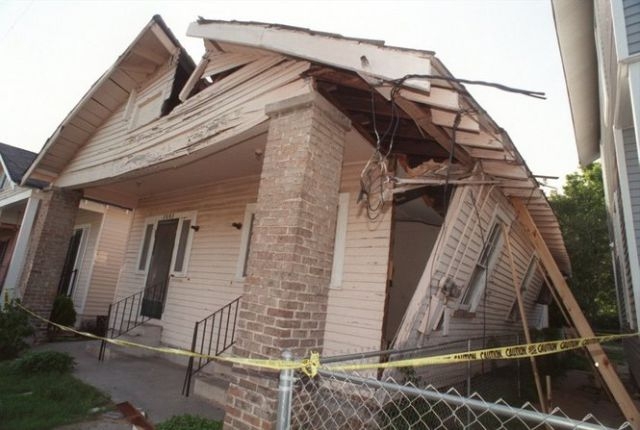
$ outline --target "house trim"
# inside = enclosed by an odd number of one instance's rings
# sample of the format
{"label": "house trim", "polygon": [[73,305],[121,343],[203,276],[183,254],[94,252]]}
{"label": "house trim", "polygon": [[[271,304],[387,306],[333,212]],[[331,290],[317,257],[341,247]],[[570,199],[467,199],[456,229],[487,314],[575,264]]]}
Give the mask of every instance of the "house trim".
{"label": "house trim", "polygon": [[[629,203],[631,201],[626,164],[626,158],[622,133],[621,129],[614,129],[614,143],[616,151],[618,165],[618,169],[620,177],[619,183],[622,203],[622,209],[625,225],[632,227],[624,229],[626,234],[630,268],[633,287],[635,297],[640,297],[640,267],[638,258],[637,241],[634,233],[632,208]],[[636,301],[636,327],[638,326],[640,314],[640,301]]]}

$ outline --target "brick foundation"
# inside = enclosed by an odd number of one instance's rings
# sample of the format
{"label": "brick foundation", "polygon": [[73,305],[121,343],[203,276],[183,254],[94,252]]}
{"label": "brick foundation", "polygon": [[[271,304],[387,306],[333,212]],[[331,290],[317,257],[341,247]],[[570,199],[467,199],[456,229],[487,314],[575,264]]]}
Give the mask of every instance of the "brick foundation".
{"label": "brick foundation", "polygon": [[[267,113],[271,118],[259,191],[246,280],[239,314],[235,355],[256,358],[280,358],[282,351],[289,348],[296,357],[307,356],[309,351],[322,351],[328,292],[331,274],[333,247],[345,134],[350,126],[349,120],[316,92],[267,106]],[[276,421],[277,373],[261,371],[236,369],[235,376],[228,390],[225,424],[226,429],[272,429]]]}
{"label": "brick foundation", "polygon": [[[49,317],[57,290],[68,246],[72,234],[81,194],[77,191],[72,191],[55,189],[43,193],[38,211],[31,233],[23,271],[19,286],[23,304],[45,318]],[[41,329],[45,326],[41,324],[37,327]]]}

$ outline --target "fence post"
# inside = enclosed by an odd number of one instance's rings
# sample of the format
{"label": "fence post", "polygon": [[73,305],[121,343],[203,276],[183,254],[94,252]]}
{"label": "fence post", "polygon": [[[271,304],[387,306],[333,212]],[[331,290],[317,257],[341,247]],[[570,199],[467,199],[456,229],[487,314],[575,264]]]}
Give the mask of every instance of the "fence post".
{"label": "fence post", "polygon": [[[293,369],[282,369],[280,373],[278,392],[278,402],[277,417],[276,430],[290,430],[292,392],[294,371]],[[282,352],[282,358],[286,361],[292,361],[292,354],[288,349]]]}

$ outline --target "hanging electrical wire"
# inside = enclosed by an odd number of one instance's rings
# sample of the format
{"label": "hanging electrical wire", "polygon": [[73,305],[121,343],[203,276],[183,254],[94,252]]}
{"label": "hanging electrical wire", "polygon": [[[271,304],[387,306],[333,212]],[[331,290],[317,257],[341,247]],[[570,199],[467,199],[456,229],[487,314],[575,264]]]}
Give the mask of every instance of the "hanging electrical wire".
{"label": "hanging electrical wire", "polygon": [[546,94],[542,92],[526,90],[511,87],[501,84],[492,82],[459,78],[428,74],[409,74],[398,79],[388,81],[393,84],[399,86],[405,83],[405,81],[412,79],[416,79],[439,80],[463,84],[485,86],[496,88],[508,92],[516,93],[535,98],[542,99],[546,99]]}

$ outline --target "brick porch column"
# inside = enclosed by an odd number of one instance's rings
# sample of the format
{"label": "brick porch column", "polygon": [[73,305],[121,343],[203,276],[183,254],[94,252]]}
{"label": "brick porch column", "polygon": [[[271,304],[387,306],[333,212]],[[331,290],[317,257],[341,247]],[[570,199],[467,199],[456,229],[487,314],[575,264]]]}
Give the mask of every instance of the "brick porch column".
{"label": "brick porch column", "polygon": [[[54,189],[43,193],[30,236],[19,289],[23,304],[47,319],[50,315],[73,229],[81,195],[79,191]],[[44,324],[37,327],[43,328]]]}
{"label": "brick porch column", "polygon": [[[345,134],[351,124],[345,116],[316,92],[266,106],[266,112],[271,117],[259,189],[255,220],[248,263],[248,273],[241,302],[234,355],[255,358],[280,358],[283,349],[290,349],[296,357],[306,356],[309,351],[322,351],[328,291],[331,273],[333,248]],[[276,421],[277,373],[236,368],[232,382],[228,390],[225,423],[225,429],[272,429]]]}

